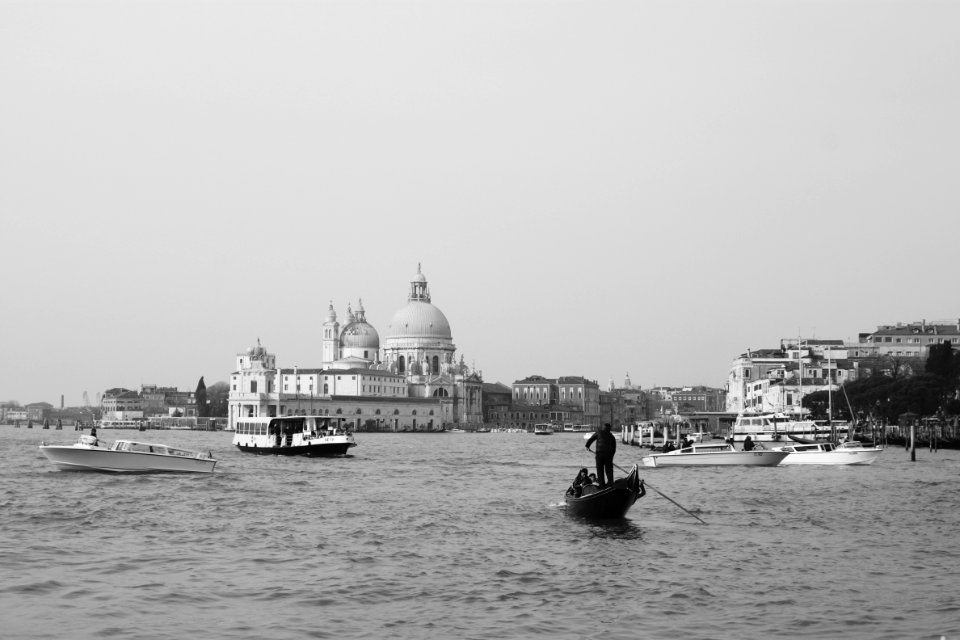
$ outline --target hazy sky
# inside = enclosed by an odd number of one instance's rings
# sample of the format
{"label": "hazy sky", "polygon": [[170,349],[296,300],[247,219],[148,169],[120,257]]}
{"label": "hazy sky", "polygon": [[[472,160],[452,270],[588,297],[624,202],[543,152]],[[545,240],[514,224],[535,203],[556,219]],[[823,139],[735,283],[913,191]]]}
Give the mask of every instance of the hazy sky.
{"label": "hazy sky", "polygon": [[434,299],[450,321],[458,351],[491,382],[565,375],[657,385],[723,385],[732,360],[748,348],[774,347],[785,336],[854,339],[882,323],[960,318],[957,279],[960,195],[960,3],[925,1],[494,1],[184,2],[0,0],[0,224],[3,294],[0,310],[0,400],[77,404],[110,387],[155,384],[188,388],[228,380],[237,354],[260,339],[284,367],[320,365],[322,319],[331,300],[341,317],[359,297],[383,339],[420,262]]}

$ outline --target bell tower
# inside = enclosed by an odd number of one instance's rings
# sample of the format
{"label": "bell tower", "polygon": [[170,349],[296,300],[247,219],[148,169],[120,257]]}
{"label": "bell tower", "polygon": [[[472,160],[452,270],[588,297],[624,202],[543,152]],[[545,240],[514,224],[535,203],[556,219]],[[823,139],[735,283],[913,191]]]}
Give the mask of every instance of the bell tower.
{"label": "bell tower", "polygon": [[339,331],[340,327],[337,319],[337,315],[334,309],[331,300],[325,319],[323,326],[322,351],[322,360],[324,364],[328,364],[337,360],[340,358],[339,347]]}

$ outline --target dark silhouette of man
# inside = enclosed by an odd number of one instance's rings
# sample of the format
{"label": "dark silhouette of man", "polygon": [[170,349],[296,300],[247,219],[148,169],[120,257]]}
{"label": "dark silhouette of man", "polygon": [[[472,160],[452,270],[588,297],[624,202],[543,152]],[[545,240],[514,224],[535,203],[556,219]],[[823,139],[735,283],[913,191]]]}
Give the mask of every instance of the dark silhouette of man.
{"label": "dark silhouette of man", "polygon": [[589,450],[591,444],[596,441],[595,459],[596,463],[597,475],[600,488],[613,484],[613,460],[616,450],[616,438],[611,432],[611,423],[605,423],[603,427],[599,429],[587,440],[586,446]]}

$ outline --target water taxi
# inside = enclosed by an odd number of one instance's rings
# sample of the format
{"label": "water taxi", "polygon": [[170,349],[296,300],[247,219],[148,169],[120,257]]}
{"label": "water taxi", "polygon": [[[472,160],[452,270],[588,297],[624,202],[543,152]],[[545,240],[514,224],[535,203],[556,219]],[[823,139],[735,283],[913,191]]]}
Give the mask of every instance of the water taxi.
{"label": "water taxi", "polygon": [[720,465],[775,466],[790,454],[784,451],[762,450],[741,451],[737,450],[729,443],[697,444],[663,453],[650,454],[641,458],[641,463],[647,467],[680,466],[716,466]]}
{"label": "water taxi", "polygon": [[835,446],[831,443],[825,442],[817,443],[798,443],[774,448],[774,450],[787,452],[789,455],[780,462],[781,465],[868,465],[873,463],[881,453],[882,449],[873,447],[865,447],[858,443],[850,442]]}
{"label": "water taxi", "polygon": [[77,443],[72,445],[40,445],[40,451],[61,470],[76,471],[93,471],[123,473],[156,473],[160,472],[183,473],[212,473],[217,462],[209,452],[199,452],[173,447],[163,444],[118,439],[109,447],[103,446],[95,435],[81,435]]}
{"label": "water taxi", "polygon": [[346,455],[349,448],[356,446],[355,438],[343,425],[343,419],[333,416],[284,416],[280,417],[252,417],[238,419],[235,424],[235,430],[232,442],[241,451],[263,455],[273,455],[322,457],[341,456]]}

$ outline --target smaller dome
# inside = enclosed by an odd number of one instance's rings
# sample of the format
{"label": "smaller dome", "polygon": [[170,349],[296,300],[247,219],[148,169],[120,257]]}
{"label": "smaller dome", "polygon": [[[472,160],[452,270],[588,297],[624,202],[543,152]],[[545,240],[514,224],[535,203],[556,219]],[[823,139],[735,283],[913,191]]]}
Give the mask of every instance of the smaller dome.
{"label": "smaller dome", "polygon": [[380,344],[379,334],[373,326],[365,322],[356,321],[349,324],[341,331],[340,340],[341,347],[345,349],[355,348],[379,350]]}

